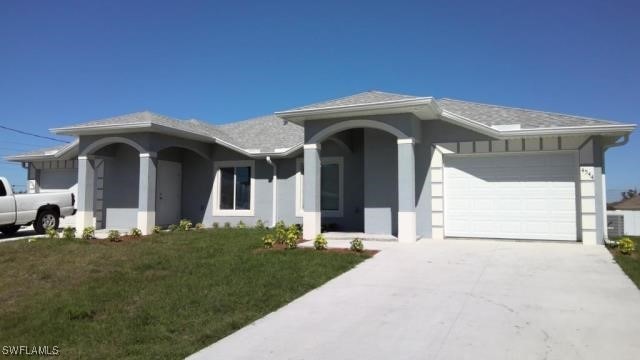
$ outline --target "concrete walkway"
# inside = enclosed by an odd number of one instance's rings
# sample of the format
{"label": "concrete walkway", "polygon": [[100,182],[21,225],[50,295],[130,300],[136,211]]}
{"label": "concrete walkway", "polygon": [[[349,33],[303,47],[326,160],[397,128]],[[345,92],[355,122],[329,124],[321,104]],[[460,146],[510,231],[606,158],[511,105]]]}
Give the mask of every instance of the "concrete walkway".
{"label": "concrete walkway", "polygon": [[191,359],[528,359],[637,359],[640,349],[640,292],[615,263],[604,247],[590,247],[573,244],[456,240],[438,241],[424,240],[414,244],[396,244],[383,250],[372,259],[280,309],[193,355]]}

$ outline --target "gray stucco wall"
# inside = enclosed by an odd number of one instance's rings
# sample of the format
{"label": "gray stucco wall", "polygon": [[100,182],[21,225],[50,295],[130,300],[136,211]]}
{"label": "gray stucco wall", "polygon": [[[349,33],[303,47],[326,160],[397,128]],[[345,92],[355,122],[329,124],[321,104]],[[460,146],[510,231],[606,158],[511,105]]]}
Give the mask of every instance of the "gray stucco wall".
{"label": "gray stucco wall", "polygon": [[284,221],[287,224],[302,224],[302,217],[296,217],[296,185],[297,159],[302,157],[302,152],[299,155],[292,158],[275,160],[278,168],[277,209],[277,214],[278,220]]}
{"label": "gray stucco wall", "polygon": [[127,145],[119,144],[115,144],[104,148],[102,153],[111,155],[114,157],[105,158],[104,195],[104,223],[107,228],[124,229],[130,229],[137,226],[138,194],[139,170],[139,155],[136,150]]}
{"label": "gray stucco wall", "polygon": [[392,234],[397,235],[397,228],[398,220],[397,215],[398,209],[397,138],[380,130],[364,129],[364,136],[364,232],[374,234]]}

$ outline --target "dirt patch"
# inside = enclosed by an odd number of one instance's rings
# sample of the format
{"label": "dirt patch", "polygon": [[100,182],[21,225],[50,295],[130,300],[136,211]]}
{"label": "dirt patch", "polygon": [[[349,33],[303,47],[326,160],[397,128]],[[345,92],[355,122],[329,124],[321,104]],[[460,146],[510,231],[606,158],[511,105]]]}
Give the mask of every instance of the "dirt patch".
{"label": "dirt patch", "polygon": [[[353,253],[358,253],[349,249],[337,248],[331,248],[324,250],[317,250],[314,248],[303,248],[299,247],[295,249],[287,249],[284,244],[274,244],[273,248],[260,248],[253,251],[257,253],[268,252],[291,251],[312,251],[328,253],[340,253],[344,254]],[[365,254],[369,256],[373,256],[379,252],[378,250],[363,250],[360,254]]]}

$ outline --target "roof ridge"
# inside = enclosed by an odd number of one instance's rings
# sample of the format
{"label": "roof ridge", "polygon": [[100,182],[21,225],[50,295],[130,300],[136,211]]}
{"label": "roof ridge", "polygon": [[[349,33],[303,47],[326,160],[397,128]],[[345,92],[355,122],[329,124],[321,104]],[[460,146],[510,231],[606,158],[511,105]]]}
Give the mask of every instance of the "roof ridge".
{"label": "roof ridge", "polygon": [[549,111],[531,109],[519,107],[510,107],[508,106],[491,104],[473,101],[462,100],[449,98],[442,98],[435,101],[444,100],[464,103],[476,105],[496,107],[497,108],[523,111],[531,113],[541,113],[545,114],[554,115],[564,116],[572,118],[577,118],[613,124],[621,124],[617,121],[606,120],[592,117],[584,116],[572,115],[564,113]]}

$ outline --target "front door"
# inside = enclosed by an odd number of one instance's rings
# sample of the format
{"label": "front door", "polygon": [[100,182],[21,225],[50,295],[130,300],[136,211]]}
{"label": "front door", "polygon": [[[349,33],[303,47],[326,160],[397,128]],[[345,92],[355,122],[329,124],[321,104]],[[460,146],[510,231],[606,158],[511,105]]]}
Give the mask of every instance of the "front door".
{"label": "front door", "polygon": [[180,162],[162,161],[158,161],[157,174],[156,205],[156,221],[157,225],[164,226],[179,223],[181,212],[182,169]]}

